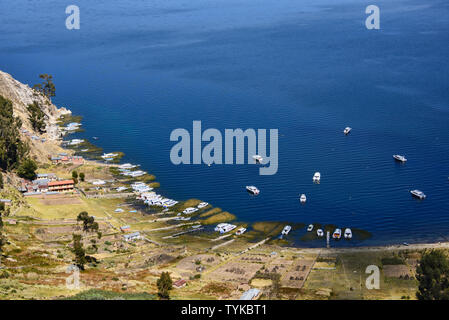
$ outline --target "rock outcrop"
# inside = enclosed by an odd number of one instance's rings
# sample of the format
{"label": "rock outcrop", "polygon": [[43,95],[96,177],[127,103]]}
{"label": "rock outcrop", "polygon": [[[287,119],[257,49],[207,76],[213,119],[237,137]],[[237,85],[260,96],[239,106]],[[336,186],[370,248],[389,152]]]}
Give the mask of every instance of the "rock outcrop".
{"label": "rock outcrop", "polygon": [[[27,130],[28,134],[21,133],[22,139],[27,140],[31,148],[31,155],[37,160],[42,161],[46,161],[49,154],[62,151],[57,141],[60,137],[60,130],[57,122],[61,115],[72,113],[65,108],[58,108],[46,97],[38,93],[27,85],[15,80],[10,74],[0,71],[0,95],[13,102],[14,115],[20,118],[22,122],[22,128]],[[33,131],[32,127],[28,118],[27,106],[34,101],[36,101],[41,105],[42,109],[46,116],[46,131],[43,135]]]}

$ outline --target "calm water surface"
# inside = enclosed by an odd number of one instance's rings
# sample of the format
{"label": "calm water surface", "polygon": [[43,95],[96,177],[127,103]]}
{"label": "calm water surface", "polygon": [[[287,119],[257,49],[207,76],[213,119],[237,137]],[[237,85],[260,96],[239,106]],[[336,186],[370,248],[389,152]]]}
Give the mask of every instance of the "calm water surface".
{"label": "calm water surface", "polygon": [[[351,0],[279,0],[113,1],[76,1],[81,10],[81,28],[78,32],[65,29],[65,4],[60,1],[0,1],[0,69],[29,84],[37,83],[39,73],[53,74],[57,89],[55,103],[83,116],[84,137],[99,136],[98,143],[107,151],[123,150],[126,154],[125,161],[137,163],[156,175],[164,195],[180,200],[196,197],[234,213],[243,221],[283,221],[331,224],[368,230],[374,235],[369,241],[351,243],[358,245],[447,240],[449,233],[449,3],[445,1],[392,0],[375,2],[381,9],[381,30],[367,30],[364,25],[365,9],[373,1]],[[275,176],[260,176],[254,165],[215,166],[198,165],[176,166],[170,162],[170,133],[175,127],[191,130],[192,120],[201,120],[204,128],[275,128],[279,129],[279,170]],[[249,183],[261,188],[261,196],[251,198],[243,189]],[[423,190],[428,196],[425,201],[416,201],[408,191],[415,188]],[[303,243],[299,240],[302,231],[290,234],[300,245],[323,246],[322,241]],[[394,153],[404,154],[409,160],[405,165],[396,164],[391,157]],[[322,181],[319,186],[311,183],[314,171],[321,171]],[[307,205],[301,206],[297,198],[300,193],[307,193]],[[350,136],[343,136],[342,129],[349,125],[354,129]]]}

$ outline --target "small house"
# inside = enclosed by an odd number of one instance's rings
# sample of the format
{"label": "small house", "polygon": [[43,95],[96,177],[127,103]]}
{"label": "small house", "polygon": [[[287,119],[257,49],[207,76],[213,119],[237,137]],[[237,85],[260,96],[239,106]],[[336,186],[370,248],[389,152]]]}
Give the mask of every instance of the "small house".
{"label": "small house", "polygon": [[123,236],[125,241],[127,241],[127,242],[141,239],[141,237],[140,232],[133,232],[135,233],[126,234]]}
{"label": "small house", "polygon": [[181,288],[186,286],[187,282],[186,280],[182,279],[180,279],[173,283],[173,287],[176,288]]}
{"label": "small house", "polygon": [[125,225],[125,226],[120,227],[120,229],[122,232],[126,232],[130,231],[130,226],[129,225]]}

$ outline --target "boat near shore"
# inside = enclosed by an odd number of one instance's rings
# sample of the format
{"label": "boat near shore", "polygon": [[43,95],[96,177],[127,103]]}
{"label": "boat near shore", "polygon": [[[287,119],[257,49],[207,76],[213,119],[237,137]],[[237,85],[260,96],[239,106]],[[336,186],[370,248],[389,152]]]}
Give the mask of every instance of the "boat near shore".
{"label": "boat near shore", "polygon": [[243,227],[241,228],[239,228],[236,232],[235,234],[238,235],[240,235],[246,232],[247,229]]}
{"label": "boat near shore", "polygon": [[282,235],[286,235],[291,231],[292,227],[290,225],[286,225],[282,231],[281,233]]}
{"label": "boat near shore", "polygon": [[341,238],[341,236],[342,232],[340,228],[339,228],[335,229],[335,230],[332,236],[332,238],[337,240]]}
{"label": "boat near shore", "polygon": [[345,239],[352,239],[352,230],[350,228],[346,228],[344,234]]}

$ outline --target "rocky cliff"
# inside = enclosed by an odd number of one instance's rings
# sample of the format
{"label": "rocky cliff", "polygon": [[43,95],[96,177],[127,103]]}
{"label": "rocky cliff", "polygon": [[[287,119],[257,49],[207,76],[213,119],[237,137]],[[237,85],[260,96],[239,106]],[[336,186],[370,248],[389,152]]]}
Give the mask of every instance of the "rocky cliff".
{"label": "rocky cliff", "polygon": [[[67,108],[57,108],[49,99],[42,95],[37,93],[27,85],[15,80],[10,74],[0,71],[0,95],[13,102],[14,114],[22,120],[22,127],[28,131],[28,134],[22,133],[22,139],[27,140],[31,148],[31,154],[37,161],[46,161],[49,154],[62,151],[57,141],[60,135],[59,128],[57,122],[61,115],[71,113]],[[34,101],[37,101],[42,106],[42,110],[46,116],[46,132],[41,135],[33,131],[28,117],[27,106]],[[35,136],[33,140],[32,136]]]}

